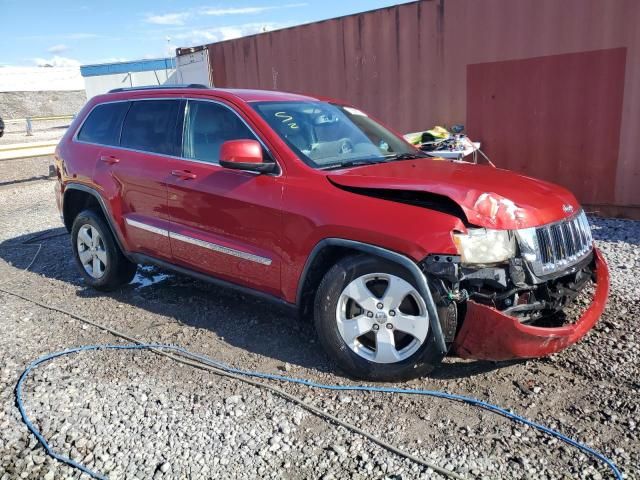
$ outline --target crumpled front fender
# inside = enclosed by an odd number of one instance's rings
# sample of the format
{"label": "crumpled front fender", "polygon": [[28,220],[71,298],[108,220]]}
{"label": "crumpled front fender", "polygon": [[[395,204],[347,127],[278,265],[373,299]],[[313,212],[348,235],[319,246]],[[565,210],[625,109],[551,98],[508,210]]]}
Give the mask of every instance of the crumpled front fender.
{"label": "crumpled front fender", "polygon": [[467,311],[463,325],[454,342],[454,351],[463,358],[472,359],[492,360],[496,361],[523,358],[543,357],[559,351],[577,342],[596,324],[604,309],[609,291],[609,273],[607,265],[600,251],[595,247],[596,290],[591,304],[576,323],[555,328],[547,328],[523,325],[516,318],[502,313],[494,308],[471,301],[467,301]]}

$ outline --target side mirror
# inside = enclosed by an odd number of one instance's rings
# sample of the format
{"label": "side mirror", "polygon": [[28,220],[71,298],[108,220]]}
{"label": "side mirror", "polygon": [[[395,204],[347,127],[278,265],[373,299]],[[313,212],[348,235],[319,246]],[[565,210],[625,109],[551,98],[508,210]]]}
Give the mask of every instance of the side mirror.
{"label": "side mirror", "polygon": [[233,140],[224,142],[221,146],[219,164],[225,168],[252,171],[263,173],[269,173],[275,171],[277,167],[274,162],[264,162],[261,144],[255,140],[242,139],[244,140]]}

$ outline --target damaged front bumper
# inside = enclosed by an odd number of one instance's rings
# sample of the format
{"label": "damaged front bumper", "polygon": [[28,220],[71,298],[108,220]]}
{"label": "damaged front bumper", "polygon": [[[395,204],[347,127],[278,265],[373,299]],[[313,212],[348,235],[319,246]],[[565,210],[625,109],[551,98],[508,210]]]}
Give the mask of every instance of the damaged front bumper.
{"label": "damaged front bumper", "polygon": [[600,251],[594,248],[596,290],[591,304],[578,321],[572,324],[554,328],[537,327],[523,324],[516,318],[505,314],[492,307],[478,303],[472,300],[467,301],[467,309],[464,322],[454,341],[453,349],[461,358],[499,361],[520,358],[529,358],[546,356],[559,351],[577,342],[595,325],[604,310],[609,291],[609,271]]}

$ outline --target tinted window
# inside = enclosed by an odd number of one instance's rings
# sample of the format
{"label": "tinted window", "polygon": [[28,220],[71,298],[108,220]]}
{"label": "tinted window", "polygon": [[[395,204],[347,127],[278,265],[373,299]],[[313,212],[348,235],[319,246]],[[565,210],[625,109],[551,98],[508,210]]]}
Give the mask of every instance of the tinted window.
{"label": "tinted window", "polygon": [[129,107],[129,102],[118,102],[99,105],[93,109],[84,123],[78,135],[78,140],[112,146],[118,144],[122,121]]}
{"label": "tinted window", "polygon": [[133,102],[125,119],[121,139],[121,146],[144,151],[163,154],[175,154],[177,113],[179,106],[179,102],[175,100],[147,100]]}
{"label": "tinted window", "polygon": [[206,102],[190,101],[188,105],[188,113],[186,118],[185,131],[183,142],[183,157],[218,164],[220,148],[225,141],[232,140],[246,139],[257,140],[255,136],[236,114],[228,108],[216,103]]}

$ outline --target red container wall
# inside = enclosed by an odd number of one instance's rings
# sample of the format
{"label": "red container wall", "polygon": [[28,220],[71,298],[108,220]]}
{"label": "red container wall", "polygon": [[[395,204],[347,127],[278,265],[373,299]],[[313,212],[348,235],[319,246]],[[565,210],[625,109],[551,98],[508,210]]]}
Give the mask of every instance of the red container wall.
{"label": "red container wall", "polygon": [[482,142],[495,164],[563,184],[575,192],[583,203],[602,213],[640,218],[640,42],[640,2],[633,0],[562,0],[560,9],[557,0],[427,0],[209,45],[214,84],[219,87],[279,89],[341,98],[363,108],[401,132],[422,130],[437,124],[465,123],[470,137]]}

